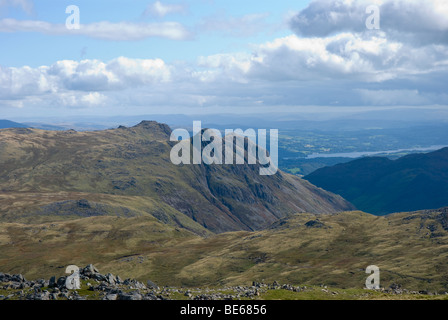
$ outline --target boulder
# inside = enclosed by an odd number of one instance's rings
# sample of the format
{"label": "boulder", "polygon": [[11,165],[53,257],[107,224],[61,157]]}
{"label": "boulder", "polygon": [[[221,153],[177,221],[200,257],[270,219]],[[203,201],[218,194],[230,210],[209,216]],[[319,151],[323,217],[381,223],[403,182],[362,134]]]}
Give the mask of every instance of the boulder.
{"label": "boulder", "polygon": [[105,276],[106,278],[106,280],[109,284],[114,285],[116,282],[116,278],[110,273],[109,273]]}
{"label": "boulder", "polygon": [[9,282],[11,278],[12,277],[8,274],[0,273],[0,282]]}
{"label": "boulder", "polygon": [[49,288],[53,288],[55,287],[57,283],[56,281],[56,277],[54,276],[52,276],[49,281]]}
{"label": "boulder", "polygon": [[82,274],[88,277],[92,277],[96,274],[99,274],[99,270],[94,266],[91,264],[89,264],[83,269],[81,271]]}
{"label": "boulder", "polygon": [[26,281],[23,275],[21,274],[15,274],[11,277],[11,281],[20,282],[18,283],[24,282]]}
{"label": "boulder", "polygon": [[155,283],[150,280],[148,280],[147,283],[147,287],[151,289],[158,290],[159,290],[159,288]]}
{"label": "boulder", "polygon": [[108,294],[102,299],[105,300],[117,300],[118,296],[117,294]]}
{"label": "boulder", "polygon": [[137,292],[132,292],[134,293],[120,293],[118,297],[119,300],[142,300],[142,295]]}
{"label": "boulder", "polygon": [[94,273],[96,274],[93,274],[92,278],[98,281],[107,281],[107,280],[106,276],[98,273]]}
{"label": "boulder", "polygon": [[39,293],[34,293],[36,294],[32,295],[31,300],[49,300],[50,298],[50,293],[46,291]]}
{"label": "boulder", "polygon": [[66,286],[66,278],[67,277],[63,276],[59,278],[58,279],[56,283],[59,288],[65,288]]}

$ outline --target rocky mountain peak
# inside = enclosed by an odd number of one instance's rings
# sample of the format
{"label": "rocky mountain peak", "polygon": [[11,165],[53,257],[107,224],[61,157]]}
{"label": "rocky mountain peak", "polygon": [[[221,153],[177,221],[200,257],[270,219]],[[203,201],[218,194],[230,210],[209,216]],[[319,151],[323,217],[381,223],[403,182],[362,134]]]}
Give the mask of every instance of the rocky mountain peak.
{"label": "rocky mountain peak", "polygon": [[156,121],[149,121],[146,120],[142,121],[133,127],[134,128],[138,129],[142,129],[154,132],[162,133],[168,136],[172,135],[171,134],[171,129],[167,124],[159,123]]}

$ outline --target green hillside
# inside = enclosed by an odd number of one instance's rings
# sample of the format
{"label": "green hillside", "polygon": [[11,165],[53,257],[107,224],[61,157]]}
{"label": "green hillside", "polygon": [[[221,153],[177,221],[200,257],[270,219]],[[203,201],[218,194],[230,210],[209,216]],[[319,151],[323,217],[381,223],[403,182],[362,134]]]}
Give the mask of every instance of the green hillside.
{"label": "green hillside", "polygon": [[329,167],[320,169],[303,178],[320,187],[340,195],[351,202],[359,209],[377,215],[382,215],[402,211],[410,211],[439,208],[448,205],[448,147],[437,151],[425,154],[416,154],[405,156],[394,161],[386,158],[376,157],[368,157]]}
{"label": "green hillside", "polygon": [[74,220],[31,224],[5,223],[0,224],[0,271],[7,273],[21,273],[30,279],[64,275],[64,266],[71,264],[82,266],[93,263],[101,270],[119,275],[123,278],[136,278],[145,283],[149,279],[160,286],[213,287],[249,285],[253,282],[271,283],[275,281],[296,285],[326,285],[330,287],[344,289],[363,289],[366,277],[365,268],[370,265],[377,265],[381,272],[381,287],[387,288],[394,284],[409,290],[439,292],[448,291],[448,209],[408,213],[399,213],[384,217],[377,217],[361,212],[346,212],[328,215],[300,214],[281,220],[267,230],[252,232],[242,231],[202,237],[182,229],[165,225],[150,217],[91,217]]}

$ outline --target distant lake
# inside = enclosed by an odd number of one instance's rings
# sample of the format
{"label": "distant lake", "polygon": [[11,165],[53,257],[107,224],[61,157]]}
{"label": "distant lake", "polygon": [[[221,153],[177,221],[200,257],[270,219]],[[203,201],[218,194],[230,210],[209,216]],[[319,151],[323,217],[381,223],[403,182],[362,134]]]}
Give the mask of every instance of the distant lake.
{"label": "distant lake", "polygon": [[400,149],[384,151],[366,152],[359,152],[337,153],[326,154],[322,153],[314,153],[306,157],[306,159],[325,158],[335,158],[339,157],[344,158],[358,158],[366,156],[370,156],[382,154],[391,154],[403,152],[412,152],[429,151],[433,151],[448,147],[448,146],[444,145],[438,145],[422,148],[418,148]]}

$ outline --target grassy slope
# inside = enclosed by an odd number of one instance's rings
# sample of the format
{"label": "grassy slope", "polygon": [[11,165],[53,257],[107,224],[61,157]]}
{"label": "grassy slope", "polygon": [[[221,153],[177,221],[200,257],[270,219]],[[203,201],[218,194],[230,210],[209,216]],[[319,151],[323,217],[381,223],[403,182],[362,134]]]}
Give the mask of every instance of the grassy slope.
{"label": "grassy slope", "polygon": [[[316,285],[325,284],[333,287],[362,289],[366,278],[365,267],[373,264],[380,267],[382,286],[387,287],[393,283],[398,283],[411,290],[448,290],[448,233],[440,222],[440,212],[399,213],[386,217],[376,217],[360,212],[346,212],[338,214],[321,216],[309,214],[300,214],[278,223],[272,229],[255,232],[234,232],[204,237],[200,237],[190,232],[165,225],[150,217],[95,217],[51,223],[35,224],[4,223],[0,225],[0,264],[3,272],[22,273],[31,278],[63,274],[64,269],[57,267],[72,264],[83,265],[93,262],[102,271],[140,279],[144,281],[150,279],[161,285],[196,287],[200,286],[249,285],[253,281],[269,283],[276,280],[282,283]],[[306,226],[307,222],[317,220],[321,223],[319,228]]]}

